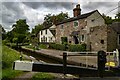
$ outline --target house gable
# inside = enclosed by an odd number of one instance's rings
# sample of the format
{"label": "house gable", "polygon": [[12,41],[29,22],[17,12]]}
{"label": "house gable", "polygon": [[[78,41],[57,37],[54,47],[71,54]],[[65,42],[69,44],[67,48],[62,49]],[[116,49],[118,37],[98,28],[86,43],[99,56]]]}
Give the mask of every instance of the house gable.
{"label": "house gable", "polygon": [[[38,33],[40,34],[39,41],[40,42],[54,42],[55,40],[55,35],[49,30],[51,29],[43,29],[45,30],[42,30]],[[42,33],[42,34],[41,35],[41,33]]]}
{"label": "house gable", "polygon": [[98,10],[95,11],[97,12],[95,12],[89,16],[88,16],[86,20],[87,20],[87,26],[89,27],[100,26],[105,25],[105,21],[101,14],[98,12]]}

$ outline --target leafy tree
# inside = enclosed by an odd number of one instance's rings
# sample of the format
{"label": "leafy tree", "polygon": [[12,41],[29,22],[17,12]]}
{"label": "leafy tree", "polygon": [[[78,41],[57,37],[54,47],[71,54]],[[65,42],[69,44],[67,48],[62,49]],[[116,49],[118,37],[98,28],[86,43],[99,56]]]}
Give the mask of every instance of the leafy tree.
{"label": "leafy tree", "polygon": [[16,24],[13,24],[12,28],[13,26],[12,32],[14,36],[13,40],[18,46],[18,43],[23,43],[27,36],[27,34],[29,30],[29,26],[27,24],[25,19],[18,19],[20,20],[16,21]]}
{"label": "leafy tree", "polygon": [[12,41],[14,37],[13,33],[14,32],[11,31],[7,32],[6,37],[6,39],[7,41],[12,43],[14,41]]}
{"label": "leafy tree", "polygon": [[115,19],[112,21],[116,22],[120,22],[120,13],[118,13],[117,15],[116,13]]}
{"label": "leafy tree", "polygon": [[57,15],[53,15],[49,14],[45,16],[44,21],[43,23],[44,27],[52,26],[52,25],[60,22],[64,20],[69,18],[68,15],[68,13],[65,13],[61,12],[61,13]]}
{"label": "leafy tree", "polygon": [[32,29],[32,34],[38,35],[36,34],[40,33],[38,32],[43,29],[43,25],[41,24],[39,24],[35,26],[36,27]]}
{"label": "leafy tree", "polygon": [[0,27],[2,34],[2,39],[3,41],[6,37],[6,32],[4,28],[3,28],[1,24],[0,23]]}
{"label": "leafy tree", "polygon": [[61,12],[60,14],[56,15],[56,23],[60,22],[69,18],[68,13],[65,13]]}
{"label": "leafy tree", "polygon": [[115,19],[120,19],[120,13],[118,13],[117,15],[116,13]]}
{"label": "leafy tree", "polygon": [[105,19],[105,23],[108,24],[112,24],[113,20],[112,17],[108,16],[107,16],[104,14],[102,14],[103,18]]}

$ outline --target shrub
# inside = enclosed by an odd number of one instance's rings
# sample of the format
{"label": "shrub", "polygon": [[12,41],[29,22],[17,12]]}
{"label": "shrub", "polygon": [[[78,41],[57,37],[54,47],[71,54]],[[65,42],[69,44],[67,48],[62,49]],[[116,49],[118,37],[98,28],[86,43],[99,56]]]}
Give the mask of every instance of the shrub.
{"label": "shrub", "polygon": [[65,47],[65,45],[63,44],[57,44],[53,43],[55,44],[52,43],[50,44],[49,45],[50,50],[51,49],[62,50],[66,50]]}
{"label": "shrub", "polygon": [[66,44],[68,41],[67,37],[61,37],[62,44]]}
{"label": "shrub", "polygon": [[77,52],[86,51],[86,44],[76,44],[72,45],[70,44],[68,48],[68,51]]}
{"label": "shrub", "polygon": [[48,48],[48,44],[40,44],[40,48],[47,49]]}

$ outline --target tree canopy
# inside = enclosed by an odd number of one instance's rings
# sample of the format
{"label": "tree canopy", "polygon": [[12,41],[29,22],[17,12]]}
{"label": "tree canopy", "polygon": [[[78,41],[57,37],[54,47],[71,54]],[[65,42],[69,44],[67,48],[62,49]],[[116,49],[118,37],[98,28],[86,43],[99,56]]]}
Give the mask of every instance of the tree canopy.
{"label": "tree canopy", "polygon": [[0,25],[0,30],[2,34],[2,39],[3,41],[6,37],[6,32],[4,28],[3,28],[1,24]]}
{"label": "tree canopy", "polygon": [[108,25],[113,23],[114,22],[120,22],[120,13],[118,13],[117,15],[116,13],[115,19],[111,18],[113,17],[107,16],[104,14],[102,14],[103,18],[105,19],[105,23],[108,24]]}
{"label": "tree canopy", "polygon": [[12,41],[16,43],[16,44],[24,42],[27,36],[29,30],[29,26],[27,24],[25,19],[18,19],[20,20],[16,21],[16,24],[13,24],[12,28],[13,26],[12,33],[14,37],[12,40],[14,40]]}
{"label": "tree canopy", "polygon": [[52,25],[60,22],[64,20],[69,18],[68,13],[64,13],[62,12],[56,15],[52,14],[54,15],[49,14],[45,16],[43,24],[46,28],[48,26],[52,26]]}
{"label": "tree canopy", "polygon": [[43,25],[41,24],[39,24],[35,26],[36,27],[32,29],[32,34],[38,35],[36,34],[40,33],[38,32],[43,29]]}
{"label": "tree canopy", "polygon": [[35,26],[36,27],[32,29],[32,35],[33,33],[37,35],[41,29],[42,30],[44,28],[46,28],[52,26],[52,25],[62,21],[69,18],[68,15],[68,13],[64,13],[62,12],[56,15],[52,14],[54,15],[50,14],[47,14],[44,18],[44,22],[42,24],[38,24]]}

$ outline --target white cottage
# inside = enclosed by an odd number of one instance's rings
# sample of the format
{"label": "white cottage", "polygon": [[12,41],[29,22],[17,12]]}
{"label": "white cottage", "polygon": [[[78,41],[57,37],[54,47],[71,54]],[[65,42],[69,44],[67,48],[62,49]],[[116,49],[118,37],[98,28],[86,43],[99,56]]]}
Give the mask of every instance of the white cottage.
{"label": "white cottage", "polygon": [[39,32],[39,36],[40,34],[39,38],[39,42],[47,42],[47,43],[51,42],[55,42],[55,37],[56,31],[55,30],[56,26],[54,25],[48,28],[45,28]]}

